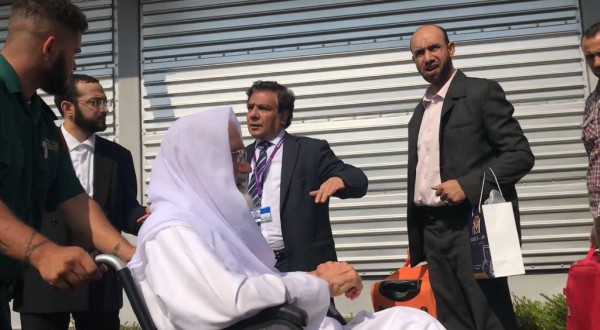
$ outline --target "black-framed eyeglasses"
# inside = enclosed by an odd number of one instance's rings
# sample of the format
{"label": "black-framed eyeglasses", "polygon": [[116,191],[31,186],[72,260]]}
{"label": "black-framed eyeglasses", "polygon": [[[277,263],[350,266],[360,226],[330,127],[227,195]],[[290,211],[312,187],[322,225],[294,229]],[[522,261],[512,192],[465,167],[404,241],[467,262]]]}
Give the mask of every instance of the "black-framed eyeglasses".
{"label": "black-framed eyeglasses", "polygon": [[97,109],[102,109],[106,108],[107,109],[111,109],[113,105],[113,101],[111,100],[96,98],[91,98],[93,99],[85,100],[77,100],[78,103],[83,103],[92,106]]}
{"label": "black-framed eyeglasses", "polygon": [[240,149],[231,153],[234,157],[236,164],[240,165],[247,161],[247,153],[245,149]]}

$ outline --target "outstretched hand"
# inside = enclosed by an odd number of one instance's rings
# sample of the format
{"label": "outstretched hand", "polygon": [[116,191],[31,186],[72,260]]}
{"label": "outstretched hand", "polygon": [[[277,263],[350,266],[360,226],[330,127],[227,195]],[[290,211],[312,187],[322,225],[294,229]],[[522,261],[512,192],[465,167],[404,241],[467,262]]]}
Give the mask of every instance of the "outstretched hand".
{"label": "outstretched hand", "polygon": [[319,189],[309,192],[309,195],[315,197],[315,203],[324,203],[328,201],[331,196],[335,194],[339,190],[346,188],[343,181],[340,177],[331,177],[322,184]]}

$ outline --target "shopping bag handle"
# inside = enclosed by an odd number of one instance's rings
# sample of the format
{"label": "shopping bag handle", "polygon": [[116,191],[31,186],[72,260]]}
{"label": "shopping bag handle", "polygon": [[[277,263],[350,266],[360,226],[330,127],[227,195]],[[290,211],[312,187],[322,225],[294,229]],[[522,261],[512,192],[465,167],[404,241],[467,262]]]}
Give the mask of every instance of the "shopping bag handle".
{"label": "shopping bag handle", "polygon": [[485,181],[486,175],[487,170],[489,170],[492,174],[497,185],[497,187],[501,195],[503,196],[499,183],[495,174],[495,173],[491,167],[488,167],[483,173],[483,177],[482,182],[480,196],[478,208],[479,212],[481,212],[482,199],[483,195]]}

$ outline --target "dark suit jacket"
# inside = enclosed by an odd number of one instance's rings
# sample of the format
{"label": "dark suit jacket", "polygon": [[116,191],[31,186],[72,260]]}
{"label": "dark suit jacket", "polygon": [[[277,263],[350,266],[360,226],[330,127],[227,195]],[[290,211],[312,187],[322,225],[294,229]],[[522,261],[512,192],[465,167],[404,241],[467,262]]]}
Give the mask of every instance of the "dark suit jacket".
{"label": "dark suit jacket", "polygon": [[[515,108],[506,100],[504,92],[497,82],[476,78],[469,78],[458,70],[449,88],[442,108],[440,128],[440,173],[442,182],[452,179],[457,179],[467,198],[461,207],[465,210],[465,218],[474,204],[478,206],[483,173],[490,166],[496,174],[506,200],[512,202],[518,229],[520,231],[517,195],[514,185],[533,167],[534,157],[519,124],[512,116]],[[409,123],[408,189],[407,218],[411,264],[415,265],[425,259],[423,244],[422,219],[414,202],[414,195],[417,159],[417,142],[421,123],[425,109],[420,101]],[[488,196],[491,189],[496,186],[489,170],[484,188],[484,200]]]}
{"label": "dark suit jacket", "polygon": [[[137,219],[145,213],[145,208],[137,202],[137,183],[131,153],[126,149],[118,144],[96,135],[96,143],[94,151],[94,200],[99,204],[114,227],[118,230],[133,234],[137,234],[140,225],[136,223]],[[122,306],[122,289],[112,269],[103,275],[102,279],[79,288],[70,293],[62,292],[44,282],[37,271],[31,267],[25,273],[23,282],[18,286],[15,298],[14,307],[16,311],[24,313],[44,313],[82,311],[90,309],[99,310],[119,310]],[[78,245],[89,251],[92,247],[82,242],[70,230],[66,222],[58,212],[46,213],[42,221],[40,232],[56,243],[62,245]]]}
{"label": "dark suit jacket", "polygon": [[[358,198],[365,195],[368,187],[368,180],[362,170],[350,165],[346,164],[336,157],[326,141],[304,137],[294,136],[286,133],[284,137],[280,195],[280,214],[283,238],[288,264],[292,271],[313,271],[320,263],[337,260],[336,252],[330,224],[328,203],[316,204],[313,197],[309,196],[310,191],[317,190],[324,181],[331,177],[340,177],[344,182],[345,188],[334,195],[340,198]],[[248,154],[248,160],[251,161],[255,146],[254,143],[246,147]]]}

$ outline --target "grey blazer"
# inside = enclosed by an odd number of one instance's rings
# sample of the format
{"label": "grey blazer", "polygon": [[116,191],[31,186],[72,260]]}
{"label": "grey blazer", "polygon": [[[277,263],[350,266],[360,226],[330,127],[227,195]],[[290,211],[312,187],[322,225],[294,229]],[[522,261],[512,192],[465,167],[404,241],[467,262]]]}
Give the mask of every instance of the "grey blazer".
{"label": "grey blazer", "polygon": [[[485,79],[467,77],[460,69],[453,79],[445,98],[441,114],[440,133],[440,173],[442,182],[452,179],[457,179],[468,199],[460,206],[467,210],[478,204],[483,172],[490,166],[497,176],[506,200],[512,202],[518,230],[520,231],[519,213],[515,185],[534,165],[534,156],[519,124],[513,117],[514,108],[506,99],[504,91],[497,82]],[[421,123],[425,109],[421,101],[415,109],[409,124],[409,136],[407,218],[411,264],[415,265],[424,260],[422,223],[414,203],[414,195],[417,159],[417,142]],[[487,174],[484,189],[484,196],[488,196],[489,192],[495,184],[491,176]]]}

